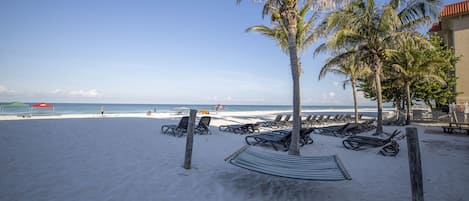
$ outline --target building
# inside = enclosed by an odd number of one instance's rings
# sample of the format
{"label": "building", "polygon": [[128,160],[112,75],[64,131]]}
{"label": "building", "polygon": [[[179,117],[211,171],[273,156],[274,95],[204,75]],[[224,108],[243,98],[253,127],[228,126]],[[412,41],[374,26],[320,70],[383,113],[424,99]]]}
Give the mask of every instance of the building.
{"label": "building", "polygon": [[456,99],[456,104],[464,104],[465,102],[469,102],[469,0],[465,0],[465,1],[444,6],[439,16],[439,22],[433,24],[429,32],[435,32],[440,35],[448,46],[454,48],[455,54],[461,57],[455,66],[456,76],[458,77],[455,90],[461,94]]}

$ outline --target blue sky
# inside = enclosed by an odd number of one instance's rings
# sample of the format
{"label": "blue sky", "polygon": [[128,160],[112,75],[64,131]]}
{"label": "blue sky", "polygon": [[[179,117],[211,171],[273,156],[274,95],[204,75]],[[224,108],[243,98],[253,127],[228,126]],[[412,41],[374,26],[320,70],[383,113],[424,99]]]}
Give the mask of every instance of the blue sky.
{"label": "blue sky", "polygon": [[[269,21],[261,19],[261,5],[248,0],[237,6],[234,0],[133,1],[105,0],[96,1],[88,0],[75,1],[59,0],[29,0],[0,0],[0,102],[16,101],[35,102],[139,103],[232,104],[272,104],[291,105],[292,85],[288,56],[279,50],[274,42],[255,33],[244,33],[245,28],[254,25],[267,24]],[[327,76],[325,80],[318,81],[318,73],[327,55],[312,56],[312,49],[302,55],[303,74],[301,78],[302,105],[352,105],[352,97],[350,86],[344,91],[341,83],[344,77],[332,75]],[[374,105],[373,102],[360,98],[360,105]]]}

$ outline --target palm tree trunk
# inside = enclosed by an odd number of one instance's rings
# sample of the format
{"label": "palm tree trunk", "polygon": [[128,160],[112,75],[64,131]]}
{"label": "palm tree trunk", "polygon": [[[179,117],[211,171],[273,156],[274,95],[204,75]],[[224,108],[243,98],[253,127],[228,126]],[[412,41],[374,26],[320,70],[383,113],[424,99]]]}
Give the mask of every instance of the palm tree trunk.
{"label": "palm tree trunk", "polygon": [[283,15],[285,21],[288,26],[288,36],[289,52],[291,69],[292,73],[293,87],[293,125],[292,132],[291,141],[288,153],[290,155],[300,155],[299,146],[300,129],[301,125],[300,108],[300,89],[299,76],[300,78],[298,51],[296,41],[297,24],[296,21],[297,16],[296,1],[291,1],[285,8]]}
{"label": "palm tree trunk", "polygon": [[354,106],[355,118],[355,123],[358,123],[358,114],[357,101],[357,97],[356,93],[357,93],[356,85],[356,81],[352,79],[351,82],[352,87],[353,91]]}
{"label": "palm tree trunk", "polygon": [[[293,84],[293,121],[292,136],[288,154],[291,155],[300,155],[299,146],[299,140],[301,124],[300,107],[300,88],[299,77],[298,64],[298,60],[297,56],[290,56]],[[293,48],[289,48],[290,54],[291,55],[293,55],[291,50]],[[295,51],[294,52],[296,53],[296,49]]]}
{"label": "palm tree trunk", "polygon": [[377,101],[377,124],[376,133],[377,135],[383,133],[383,127],[382,108],[382,93],[380,76],[381,70],[381,65],[379,65],[379,60],[377,56],[376,57],[375,55],[374,60],[372,63],[372,68],[374,72],[376,89]]}
{"label": "palm tree trunk", "polygon": [[410,125],[410,120],[411,102],[410,84],[410,83],[411,82],[406,81],[405,84],[406,89],[407,105],[406,121],[406,125]]}

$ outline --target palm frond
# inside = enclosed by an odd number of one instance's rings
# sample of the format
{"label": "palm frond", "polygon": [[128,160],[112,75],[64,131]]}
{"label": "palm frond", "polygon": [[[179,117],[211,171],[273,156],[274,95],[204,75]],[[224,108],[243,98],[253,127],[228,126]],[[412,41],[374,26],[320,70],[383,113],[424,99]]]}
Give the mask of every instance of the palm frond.
{"label": "palm frond", "polygon": [[441,5],[441,1],[439,0],[413,0],[411,1],[407,1],[407,4],[400,10],[399,15],[399,16],[404,25],[405,24],[413,20],[421,17],[426,16],[430,17],[432,20],[436,20],[440,10]]}

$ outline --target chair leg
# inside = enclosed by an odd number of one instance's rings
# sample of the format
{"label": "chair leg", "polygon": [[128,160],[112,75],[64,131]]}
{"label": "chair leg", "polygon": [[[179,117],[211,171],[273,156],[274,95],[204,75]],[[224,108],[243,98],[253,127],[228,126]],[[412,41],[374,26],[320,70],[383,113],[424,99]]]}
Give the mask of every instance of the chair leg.
{"label": "chair leg", "polygon": [[270,142],[270,143],[276,152],[277,151],[278,151],[277,147],[275,146],[273,142]]}
{"label": "chair leg", "polygon": [[349,140],[345,140],[342,142],[344,147],[351,150],[356,150],[363,145],[361,143]]}
{"label": "chair leg", "polygon": [[392,141],[391,143],[383,147],[379,152],[380,153],[384,156],[396,156],[399,152],[399,145],[396,141]]}

